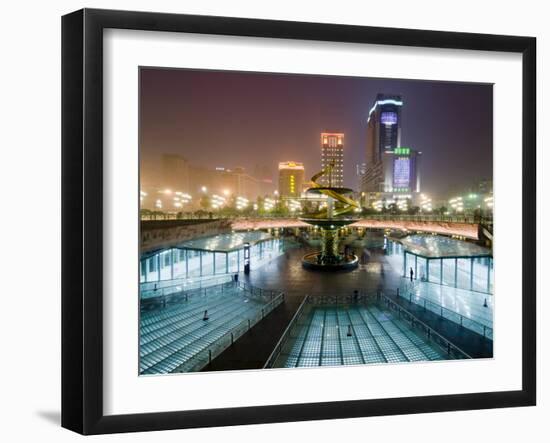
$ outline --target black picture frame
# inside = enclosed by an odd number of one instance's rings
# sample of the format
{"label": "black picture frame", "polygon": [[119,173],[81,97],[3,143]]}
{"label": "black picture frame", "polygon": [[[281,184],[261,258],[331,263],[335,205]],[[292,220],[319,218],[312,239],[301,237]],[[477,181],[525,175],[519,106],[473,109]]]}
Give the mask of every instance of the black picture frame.
{"label": "black picture frame", "polygon": [[[536,405],[536,96],[536,38],[527,37],[400,29],[207,16],[83,9],[64,16],[62,20],[62,426],[82,434],[93,434],[281,422],[524,406]],[[103,130],[103,30],[109,28],[308,40],[438,48],[447,48],[518,53],[522,54],[522,132],[523,183],[522,232],[522,389],[515,391],[495,392],[279,405],[106,416],[103,412],[102,274],[103,258],[102,198]]]}

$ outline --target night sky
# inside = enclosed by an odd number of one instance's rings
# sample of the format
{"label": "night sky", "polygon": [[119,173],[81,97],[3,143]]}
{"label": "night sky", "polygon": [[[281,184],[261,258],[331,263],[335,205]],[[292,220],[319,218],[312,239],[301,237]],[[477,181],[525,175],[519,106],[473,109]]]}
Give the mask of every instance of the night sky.
{"label": "night sky", "polygon": [[158,173],[159,156],[164,153],[178,153],[190,160],[191,164],[199,166],[232,168],[241,166],[253,173],[255,166],[268,166],[276,181],[278,161],[304,161],[307,179],[320,169],[320,132],[337,131],[345,133],[344,162],[345,185],[357,189],[356,165],[365,161],[366,137],[366,120],[377,93],[401,94],[404,102],[401,116],[402,130],[401,145],[422,151],[422,190],[436,197],[446,197],[449,192],[467,188],[478,180],[492,177],[492,85],[482,84],[380,79],[328,76],[296,75],[142,68],[140,99],[140,145],[142,183],[152,181]]}

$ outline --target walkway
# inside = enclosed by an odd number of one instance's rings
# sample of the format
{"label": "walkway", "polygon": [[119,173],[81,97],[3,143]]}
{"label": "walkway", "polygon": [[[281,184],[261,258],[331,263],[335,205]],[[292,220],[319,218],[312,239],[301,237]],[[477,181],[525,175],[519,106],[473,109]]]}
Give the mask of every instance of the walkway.
{"label": "walkway", "polygon": [[493,358],[493,341],[454,322],[444,318],[437,314],[423,308],[423,306],[411,302],[390,292],[385,294],[387,296],[396,303],[410,312],[420,320],[436,331],[445,338],[467,353],[473,358]]}
{"label": "walkway", "polygon": [[[211,287],[206,293],[198,293],[178,303],[145,311],[140,314],[140,374],[155,374],[175,372],[185,372],[197,370],[197,357],[212,346],[219,351],[227,346],[228,334],[248,328],[248,321],[254,324],[262,314],[267,302],[255,297],[250,297],[248,293],[230,284]],[[207,310],[208,318],[203,317]]]}
{"label": "walkway", "polygon": [[287,299],[275,309],[263,320],[242,336],[232,346],[228,348],[208,365],[201,370],[205,371],[239,370],[250,369],[262,369],[269,356],[291,320],[299,306],[300,302],[299,298],[295,297],[292,299]]}
{"label": "walkway", "polygon": [[273,367],[298,367],[331,366],[437,360],[448,359],[447,353],[437,345],[411,329],[410,325],[395,316],[391,312],[372,303],[367,305],[357,304],[346,306],[310,306],[309,311],[302,316],[291,337],[289,352],[278,357]]}
{"label": "walkway", "polygon": [[[389,265],[385,262],[383,254],[379,252],[369,252],[370,256],[367,264],[350,271],[322,272],[307,270],[302,267],[301,259],[304,254],[315,251],[317,249],[306,247],[292,249],[259,269],[254,270],[247,276],[241,275],[242,279],[254,286],[266,289],[283,291],[287,299],[294,297],[302,298],[306,294],[314,295],[329,294],[353,294],[354,290],[364,289],[375,293],[377,289],[392,288],[398,287],[401,278],[394,273]],[[355,254],[360,256],[362,252],[356,249]]]}
{"label": "walkway", "polygon": [[[490,294],[466,290],[443,285],[415,280],[411,283],[409,279],[402,278],[399,287],[401,296],[410,299],[418,304],[422,304],[424,300],[428,300],[438,305],[491,328],[493,327],[493,295]],[[391,288],[388,292],[392,292]]]}

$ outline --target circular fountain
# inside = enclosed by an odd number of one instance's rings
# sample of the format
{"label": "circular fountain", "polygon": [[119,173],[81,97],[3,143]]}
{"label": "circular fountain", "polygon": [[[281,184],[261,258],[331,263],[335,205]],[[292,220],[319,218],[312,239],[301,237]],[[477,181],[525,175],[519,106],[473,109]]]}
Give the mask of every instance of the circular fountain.
{"label": "circular fountain", "polygon": [[[306,223],[318,227],[321,231],[321,251],[306,254],[302,259],[303,267],[307,269],[322,270],[342,270],[355,268],[358,264],[358,257],[353,254],[345,254],[339,251],[339,229],[358,220],[343,215],[361,206],[347,195],[352,193],[353,189],[332,186],[332,164],[312,177],[311,182],[315,185],[306,192],[326,195],[326,208],[315,214],[299,219]],[[329,186],[322,186],[316,182],[321,176],[327,176]]]}

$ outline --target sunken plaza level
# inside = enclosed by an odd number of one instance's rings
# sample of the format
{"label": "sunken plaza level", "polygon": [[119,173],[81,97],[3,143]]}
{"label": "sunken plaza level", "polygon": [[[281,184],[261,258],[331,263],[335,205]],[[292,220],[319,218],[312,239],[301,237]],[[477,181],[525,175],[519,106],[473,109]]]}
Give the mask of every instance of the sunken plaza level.
{"label": "sunken plaza level", "polygon": [[[264,219],[265,229],[235,230],[245,221],[233,220],[173,220],[144,222],[141,230],[143,248],[140,266],[140,375],[203,371],[327,366],[492,357],[494,286],[492,251],[488,248],[447,236],[432,234],[436,222],[425,227],[425,233],[362,227],[338,216],[309,219],[315,224],[299,220]],[[303,264],[304,257],[322,252],[323,223],[330,230],[332,220],[343,221],[337,239],[341,248],[355,251],[361,257],[359,266],[344,272],[313,272]],[[465,232],[462,224],[440,220],[456,233]]]}

